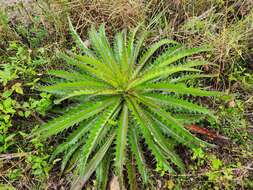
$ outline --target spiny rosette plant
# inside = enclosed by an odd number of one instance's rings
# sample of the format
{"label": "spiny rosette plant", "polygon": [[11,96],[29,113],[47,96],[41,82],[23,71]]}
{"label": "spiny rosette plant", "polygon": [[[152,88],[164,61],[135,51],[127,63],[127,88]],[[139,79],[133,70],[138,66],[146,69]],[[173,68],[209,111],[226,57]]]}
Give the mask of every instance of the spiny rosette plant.
{"label": "spiny rosette plant", "polygon": [[[149,48],[143,48],[148,32],[138,33],[138,27],[131,32],[122,31],[116,35],[112,47],[105,33],[104,25],[97,31],[93,26],[89,32],[89,37],[91,48],[87,47],[70,24],[72,35],[83,54],[78,54],[71,52],[61,53],[61,57],[74,69],[70,71],[62,70],[52,70],[48,73],[57,78],[52,85],[41,87],[41,90],[61,96],[55,103],[71,98],[77,104],[70,108],[62,115],[48,122],[39,128],[33,131],[33,135],[42,139],[46,139],[66,130],[72,131],[65,141],[56,148],[51,157],[52,162],[60,152],[64,154],[60,170],[64,171],[69,162],[70,168],[75,170],[72,189],[81,189],[94,172],[96,173],[96,184],[99,189],[106,189],[109,168],[112,161],[115,174],[118,178],[122,190],[128,185],[124,179],[128,179],[130,188],[136,189],[136,176],[140,176],[144,185],[148,185],[151,171],[147,166],[147,148],[155,160],[160,171],[167,171],[173,173],[177,171],[184,172],[184,164],[175,151],[175,146],[178,142],[190,148],[209,146],[210,144],[196,137],[185,128],[185,124],[193,122],[202,118],[215,118],[212,112],[206,108],[185,99],[186,97],[203,96],[224,96],[219,92],[205,90],[187,86],[184,82],[190,78],[209,77],[208,75],[201,74],[201,70],[197,68],[210,63],[203,60],[189,59],[188,56],[211,50],[205,47],[187,48],[172,40],[163,39],[153,44]],[[166,47],[166,51],[160,53],[162,47]],[[154,56],[155,52],[160,52],[159,56]]]}

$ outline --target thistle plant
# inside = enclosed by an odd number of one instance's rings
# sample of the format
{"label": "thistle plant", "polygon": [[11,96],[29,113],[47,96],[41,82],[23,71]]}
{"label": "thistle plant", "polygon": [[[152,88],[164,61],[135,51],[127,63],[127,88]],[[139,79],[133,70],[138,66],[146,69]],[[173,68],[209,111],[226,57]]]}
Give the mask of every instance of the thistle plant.
{"label": "thistle plant", "polygon": [[[185,81],[191,78],[211,77],[201,73],[200,67],[211,63],[203,60],[189,59],[189,56],[211,50],[206,47],[187,48],[172,40],[163,39],[153,44],[148,47],[144,46],[148,33],[144,32],[139,35],[138,28],[128,32],[122,31],[116,35],[114,40],[111,44],[106,36],[104,26],[100,27],[98,31],[93,27],[89,30],[90,49],[86,46],[70,23],[70,28],[73,36],[82,53],[78,54],[72,52],[61,53],[61,57],[72,66],[73,70],[51,70],[48,74],[58,79],[53,84],[41,87],[41,90],[54,94],[60,98],[55,103],[59,103],[67,99],[72,100],[73,105],[60,116],[55,118],[33,131],[33,135],[45,139],[64,131],[71,132],[64,142],[56,148],[51,157],[52,162],[59,154],[63,154],[61,165],[62,173],[68,165],[74,172],[74,177],[71,189],[81,189],[89,179],[94,172],[96,176],[96,185],[98,189],[106,189],[110,167],[118,178],[121,189],[129,186],[130,189],[137,189],[136,176],[140,176],[143,185],[148,185],[151,171],[147,164],[146,160],[155,159],[158,170],[174,173],[184,171],[184,164],[175,151],[175,145],[182,144],[190,148],[210,146],[210,144],[196,137],[185,128],[185,124],[193,122],[202,118],[215,118],[212,111],[187,99],[197,96],[213,97],[224,95],[219,92],[206,90],[186,85]],[[148,153],[152,158],[146,158]],[[125,179],[129,181],[128,186]]]}

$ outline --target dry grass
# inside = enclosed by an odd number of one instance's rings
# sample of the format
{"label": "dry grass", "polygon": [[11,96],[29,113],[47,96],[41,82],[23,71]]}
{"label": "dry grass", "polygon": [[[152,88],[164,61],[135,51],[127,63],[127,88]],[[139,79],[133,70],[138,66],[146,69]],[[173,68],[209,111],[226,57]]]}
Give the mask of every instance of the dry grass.
{"label": "dry grass", "polygon": [[120,30],[124,28],[130,28],[135,26],[139,23],[144,21],[145,17],[145,6],[143,0],[137,0],[133,1],[127,0],[91,0],[73,0],[66,4],[70,10],[70,14],[75,26],[76,26],[82,36],[86,35],[85,34],[87,29],[90,25],[94,25],[98,26],[103,23],[107,26],[107,31],[112,33],[116,31]]}
{"label": "dry grass", "polygon": [[214,51],[208,56],[208,60],[220,66],[215,72],[219,74],[219,76],[215,84],[215,88],[226,89],[231,85],[227,83],[229,74],[234,72],[234,68],[238,67],[241,61],[247,59],[251,60],[253,56],[251,50],[252,46],[253,28],[253,1],[249,0],[240,0],[236,1],[230,0],[219,1],[207,0],[208,1],[200,0],[175,0],[168,3],[165,1],[160,1],[156,6],[152,6],[151,13],[156,15],[152,21],[153,23],[152,28],[155,32],[154,36],[166,37],[175,39],[181,42],[187,46],[194,47],[204,45],[213,45]]}

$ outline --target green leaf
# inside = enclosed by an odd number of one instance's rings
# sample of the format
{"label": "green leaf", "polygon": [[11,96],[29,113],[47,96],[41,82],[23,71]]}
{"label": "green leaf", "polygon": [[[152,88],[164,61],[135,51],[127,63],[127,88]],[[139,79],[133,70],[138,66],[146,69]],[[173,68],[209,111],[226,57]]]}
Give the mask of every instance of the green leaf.
{"label": "green leaf", "polygon": [[47,73],[47,74],[57,77],[65,79],[69,81],[83,81],[92,80],[89,78],[87,78],[87,75],[79,74],[81,73],[72,71],[70,72],[62,70],[49,70]]}
{"label": "green leaf", "polygon": [[157,163],[163,167],[167,172],[167,170],[173,173],[175,173],[174,172],[170,165],[161,151],[156,145],[149,130],[147,129],[146,125],[150,125],[149,121],[147,117],[143,112],[139,105],[131,99],[128,103],[133,112],[135,118],[141,128],[142,133],[144,137],[146,143],[157,161]]}
{"label": "green leaf", "polygon": [[199,78],[209,78],[218,77],[218,74],[209,74],[211,75],[205,74],[190,74],[188,75],[184,75],[177,78],[171,79],[170,83],[181,83],[185,81],[198,79]]}
{"label": "green leaf", "polygon": [[77,55],[72,53],[72,56],[76,59],[82,63],[86,65],[90,65],[94,67],[95,69],[96,70],[100,72],[105,76],[110,79],[112,79],[113,72],[104,64],[98,60],[94,58],[89,57],[84,55]]}
{"label": "green leaf", "polygon": [[208,91],[193,87],[188,87],[184,84],[174,84],[162,82],[157,82],[159,83],[149,83],[141,85],[136,88],[137,90],[141,90],[145,92],[152,91],[159,91],[170,92],[174,92],[180,94],[184,94],[196,96],[210,96],[219,97],[223,96],[226,97],[226,95],[224,93],[215,91]]}
{"label": "green leaf", "polygon": [[134,56],[136,52],[135,49],[134,43],[136,35],[140,27],[140,25],[139,25],[132,30],[134,31],[130,31],[129,38],[127,44],[128,42],[128,55],[129,65],[128,70],[131,74],[132,72],[132,68],[134,64],[135,60],[134,61],[135,57]]}
{"label": "green leaf", "polygon": [[199,72],[201,71],[193,68],[190,68],[178,66],[179,67],[174,67],[162,68],[154,69],[150,71],[145,73],[138,78],[136,79],[131,83],[130,84],[128,88],[132,88],[142,84],[153,79],[160,78],[168,77],[168,76],[178,72],[187,71],[195,72]]}
{"label": "green leaf", "polygon": [[[104,83],[109,84],[113,86],[116,86],[117,84],[113,79],[112,81],[110,75],[109,78],[107,73],[105,76],[104,72],[102,72],[91,66],[88,64],[95,64],[92,62],[85,62],[77,60],[63,53],[59,53],[58,56],[62,58],[69,64],[73,65],[77,67],[84,72],[88,73],[91,76],[96,80],[94,81],[100,80],[101,82],[101,79]],[[93,61],[95,59],[90,58],[89,60]],[[73,56],[74,56],[73,52],[72,55]]]}
{"label": "green leaf", "polygon": [[137,175],[135,167],[133,163],[134,161],[132,157],[132,155],[130,155],[130,160],[126,160],[126,164],[128,177],[128,181],[130,186],[130,190],[138,190],[137,180],[135,179],[137,179]]}
{"label": "green leaf", "polygon": [[138,133],[135,128],[135,126],[131,128],[130,127],[129,134],[129,142],[131,146],[131,151],[132,151],[137,164],[137,166],[143,180],[144,184],[147,184],[149,179],[148,173],[147,166],[145,162],[144,156],[140,147],[139,141],[140,137]]}
{"label": "green leaf", "polygon": [[[173,150],[173,146],[169,145],[167,140],[165,136],[164,136],[159,128],[159,125],[156,125],[154,121],[152,121],[152,119],[147,117],[147,121],[150,122],[146,125],[153,137],[156,143],[162,148],[166,155],[172,162],[178,166],[181,172],[184,172],[184,165],[182,161]],[[146,114],[145,111],[144,113]]]}
{"label": "green leaf", "polygon": [[[107,189],[107,185],[110,169],[109,171],[110,167],[110,163],[112,156],[112,154],[108,153],[107,153],[102,160],[98,166],[96,170],[96,190],[105,190]],[[110,150],[107,151],[110,152]]]}
{"label": "green leaf", "polygon": [[58,104],[67,99],[72,98],[78,96],[86,95],[90,95],[89,98],[92,97],[98,96],[101,95],[117,95],[118,93],[118,92],[112,89],[95,89],[97,90],[93,89],[94,90],[90,89],[88,89],[90,90],[82,90],[74,91],[70,93],[69,93],[65,96],[64,96],[61,98],[54,101],[55,104]]}
{"label": "green leaf", "polygon": [[104,157],[106,153],[113,141],[115,137],[115,133],[113,133],[106,141],[103,145],[97,152],[90,161],[87,165],[87,166],[84,171],[82,175],[77,176],[77,177],[74,181],[72,187],[71,185],[71,190],[80,190],[90,177],[100,163],[101,161]]}
{"label": "green leaf", "polygon": [[175,118],[172,117],[170,113],[162,109],[157,105],[156,105],[151,101],[143,97],[139,99],[144,103],[151,109],[153,113],[157,114],[164,122],[168,124],[168,128],[167,128],[169,132],[172,136],[174,138],[179,142],[180,142],[190,147],[195,148],[198,146],[204,146],[202,147],[208,146],[206,145],[212,146],[212,145],[206,142],[201,140],[194,136],[187,130],[186,130],[182,124],[178,122]]}
{"label": "green leaf", "polygon": [[194,112],[206,114],[215,119],[216,119],[213,113],[208,109],[191,102],[178,98],[172,97],[174,96],[163,95],[152,93],[148,93],[150,94],[145,94],[145,97],[149,98],[150,100],[160,104],[163,105],[167,105],[182,108],[186,109],[191,112]]}
{"label": "green leaf", "polygon": [[196,123],[204,119],[205,119],[205,115],[201,114],[198,114],[184,113],[179,114],[181,113],[177,114],[173,114],[173,117],[181,123],[185,125],[187,125],[191,124]]}
{"label": "green leaf", "polygon": [[214,156],[214,157],[211,158],[211,167],[213,170],[217,170],[221,168],[220,167],[223,165],[222,161]]}
{"label": "green leaf", "polygon": [[74,144],[70,147],[69,148],[65,153],[62,160],[61,167],[61,174],[63,173],[67,165],[71,158],[72,157],[75,155],[74,153],[79,150],[81,145],[82,145],[84,140],[85,140],[85,137],[83,137],[75,144]]}
{"label": "green leaf", "polygon": [[127,53],[126,35],[125,31],[121,31],[123,32],[118,33],[115,38],[114,47],[114,51],[116,59],[120,67],[122,73],[126,73],[128,69],[128,63],[129,65]]}
{"label": "green leaf", "polygon": [[124,185],[123,170],[125,162],[126,152],[127,139],[128,123],[128,108],[126,104],[124,104],[122,112],[120,118],[119,123],[119,127],[117,132],[116,145],[116,154],[115,163],[117,174],[119,178],[119,181],[121,189],[124,189]]}
{"label": "green leaf", "polygon": [[42,126],[38,129],[33,132],[33,135],[38,135],[42,138],[47,138],[62,131],[67,128],[82,121],[91,117],[96,114],[97,114],[112,104],[117,100],[113,98],[109,98],[109,99],[90,104],[86,103],[84,103],[71,109],[63,115],[54,119],[47,123]]}
{"label": "green leaf", "polygon": [[89,38],[91,42],[92,46],[96,51],[99,57],[101,58],[102,62],[106,63],[110,68],[110,69],[116,73],[120,72],[119,71],[119,69],[116,64],[115,57],[109,43],[107,38],[105,35],[104,26],[101,25],[99,32],[97,32],[93,26],[89,32]]}
{"label": "green leaf", "polygon": [[81,91],[79,90],[87,91],[87,93],[90,91],[99,90],[103,90],[108,89],[108,86],[102,83],[93,81],[89,81],[85,82],[84,81],[82,82],[75,82],[59,83],[54,85],[41,87],[40,90],[43,91],[53,93],[68,93],[74,91]]}
{"label": "green leaf", "polygon": [[49,162],[52,162],[53,160],[57,155],[73,145],[75,145],[84,135],[85,134],[89,131],[94,124],[97,119],[97,117],[93,118],[95,119],[85,121],[79,124],[79,127],[70,134],[67,138],[64,143],[60,144],[53,152],[52,154]]}
{"label": "green leaf", "polygon": [[[142,33],[140,37],[139,37],[134,49],[133,57],[131,63],[131,73],[134,72],[134,68],[137,66],[138,61],[137,59],[140,53],[141,48],[143,45],[146,39],[149,34],[149,32],[145,31],[143,32]],[[131,77],[134,78],[134,75]]]}
{"label": "green leaf", "polygon": [[209,51],[213,50],[212,49],[208,47],[197,47],[195,48],[189,48],[191,49],[185,48],[181,48],[174,52],[165,60],[156,65],[156,68],[159,68],[164,67],[172,63],[177,61],[178,60],[183,58],[189,56],[199,53]]}
{"label": "green leaf", "polygon": [[85,170],[86,164],[90,155],[95,147],[98,140],[104,127],[106,127],[106,125],[109,121],[118,107],[120,103],[120,102],[119,98],[118,100],[114,102],[114,104],[104,111],[98,119],[90,131],[86,142],[85,145],[82,150],[82,157],[80,160],[79,167],[79,171],[80,175],[83,175],[83,173]]}
{"label": "green leaf", "polygon": [[87,55],[92,56],[93,56],[93,53],[92,53],[81,39],[79,35],[77,33],[73,26],[71,21],[69,17],[68,16],[69,29],[70,27],[71,34],[74,39],[76,43],[82,51],[86,53]]}
{"label": "green leaf", "polygon": [[185,67],[192,67],[201,66],[208,65],[212,65],[217,67],[219,65],[214,64],[204,60],[190,60],[192,61],[185,62],[180,65],[183,65]]}
{"label": "green leaf", "polygon": [[138,62],[138,66],[133,75],[133,77],[137,76],[137,75],[141,70],[144,66],[145,64],[156,51],[162,46],[168,44],[176,44],[178,43],[172,40],[166,39],[162,39],[164,40],[161,40],[151,46],[147,51],[140,59]]}
{"label": "green leaf", "polygon": [[12,87],[11,89],[15,91],[15,92],[19,94],[23,94],[23,90],[21,86],[23,84],[19,83],[15,83]]}

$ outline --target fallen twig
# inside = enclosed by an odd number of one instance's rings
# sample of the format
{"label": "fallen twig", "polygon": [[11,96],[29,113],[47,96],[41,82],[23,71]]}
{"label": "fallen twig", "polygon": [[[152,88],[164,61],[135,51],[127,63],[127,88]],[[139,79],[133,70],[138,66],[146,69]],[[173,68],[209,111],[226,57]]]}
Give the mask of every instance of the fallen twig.
{"label": "fallen twig", "polygon": [[16,158],[25,157],[34,152],[23,152],[21,153],[14,153],[4,154],[0,154],[0,160],[11,159]]}

